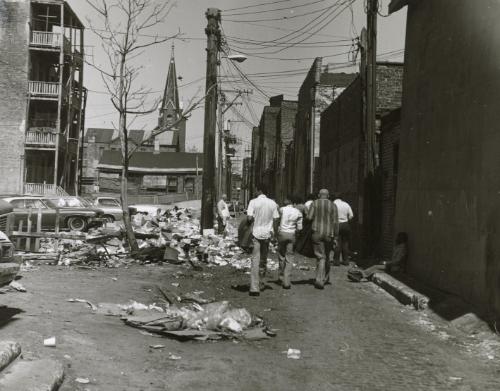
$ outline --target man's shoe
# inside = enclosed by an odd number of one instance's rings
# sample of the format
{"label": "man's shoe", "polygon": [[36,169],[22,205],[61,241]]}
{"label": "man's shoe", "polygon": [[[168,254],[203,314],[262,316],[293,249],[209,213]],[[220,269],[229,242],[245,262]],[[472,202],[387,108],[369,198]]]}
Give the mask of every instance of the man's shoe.
{"label": "man's shoe", "polygon": [[321,290],[325,289],[324,288],[324,285],[323,285],[319,283],[315,282],[314,285],[315,288]]}
{"label": "man's shoe", "polygon": [[250,296],[254,296],[255,297],[260,296],[260,292],[258,292],[250,291],[249,294]]}
{"label": "man's shoe", "polygon": [[288,289],[286,290],[291,289],[291,285],[283,285],[283,287],[282,285],[283,289]]}

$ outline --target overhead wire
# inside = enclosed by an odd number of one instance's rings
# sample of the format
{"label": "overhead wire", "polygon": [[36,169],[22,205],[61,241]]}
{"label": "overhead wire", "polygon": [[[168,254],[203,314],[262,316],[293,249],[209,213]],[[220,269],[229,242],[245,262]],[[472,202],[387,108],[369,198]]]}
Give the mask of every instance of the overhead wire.
{"label": "overhead wire", "polygon": [[326,10],[330,8],[330,6],[311,11],[308,11],[304,13],[295,15],[278,17],[268,18],[262,19],[242,20],[228,19],[224,18],[223,21],[226,22],[234,22],[238,23],[245,22],[253,22],[251,23],[258,22],[279,21],[294,19],[318,13]]}
{"label": "overhead wire", "polygon": [[280,3],[289,2],[294,0],[277,0],[275,1],[267,2],[251,5],[240,7],[229,9],[223,10],[223,12],[238,10],[253,8],[259,7],[262,6],[272,5]]}
{"label": "overhead wire", "polygon": [[303,4],[292,6],[277,8],[264,10],[250,11],[241,12],[237,13],[233,13],[229,12],[229,13],[222,12],[222,15],[229,16],[251,15],[258,14],[267,13],[286,10],[291,10],[293,9],[306,7],[323,2],[328,1],[326,0],[314,0],[314,1]]}

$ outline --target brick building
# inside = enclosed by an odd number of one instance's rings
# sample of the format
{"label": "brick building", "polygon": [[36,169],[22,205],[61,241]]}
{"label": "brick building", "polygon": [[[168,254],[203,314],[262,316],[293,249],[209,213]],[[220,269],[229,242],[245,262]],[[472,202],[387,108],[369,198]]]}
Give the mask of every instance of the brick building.
{"label": "brick building", "polygon": [[396,210],[396,230],[408,232],[410,248],[407,269],[410,274],[430,285],[459,296],[473,305],[475,313],[498,318],[500,312],[500,140],[498,103],[500,99],[500,36],[498,32],[498,16],[500,12],[500,2],[488,0],[423,0],[417,1],[393,0],[389,6],[392,13],[407,5],[406,45],[403,105],[401,115],[400,156]]}
{"label": "brick building", "polygon": [[396,109],[383,116],[381,120],[380,149],[380,160],[382,193],[381,202],[382,200],[381,209],[382,213],[381,218],[381,254],[383,258],[388,259],[391,257],[396,233],[394,226],[396,203],[398,174],[399,168],[399,148],[401,125],[401,109]]}
{"label": "brick building", "polygon": [[289,174],[293,175],[292,187],[294,192],[304,196],[314,190],[318,190],[319,184],[315,185],[319,178],[316,168],[316,164],[320,154],[321,136],[321,114],[331,103],[355,78],[356,74],[336,73],[330,73],[328,64],[323,68],[322,58],[318,57],[314,61],[299,91],[298,100],[298,109],[296,119],[296,127],[294,139],[293,166],[288,169]]}
{"label": "brick building", "polygon": [[79,168],[79,143],[84,115],[85,95],[83,82],[84,26],[68,4],[62,0],[25,1],[17,0],[0,0],[0,101],[0,131],[4,140],[10,140],[3,143],[0,167],[0,193],[20,193],[43,194],[59,192],[63,190],[73,194],[77,189]]}
{"label": "brick building", "polygon": [[286,185],[283,174],[285,171],[285,157],[286,148],[293,139],[295,120],[297,109],[297,102],[284,99],[283,94],[270,98],[270,105],[264,107],[258,128],[255,128],[252,140],[252,149],[253,153],[252,158],[254,162],[253,173],[254,178],[258,178],[258,182],[253,183],[254,187],[257,183],[263,184],[268,191],[269,196],[281,202],[286,193]]}
{"label": "brick building", "polygon": [[[321,142],[319,164],[319,178],[321,186],[336,192],[341,192],[352,207],[355,215],[354,243],[359,246],[363,243],[365,252],[370,254],[379,251],[380,228],[380,212],[381,194],[378,186],[380,178],[378,174],[374,177],[367,177],[367,151],[364,134],[363,101],[364,90],[362,77],[358,75],[355,79],[321,115]],[[380,134],[380,121],[383,115],[401,106],[403,68],[403,64],[399,63],[379,62],[377,66],[377,105],[376,109],[377,123],[377,135]],[[378,138],[374,147],[376,164],[378,166]]]}

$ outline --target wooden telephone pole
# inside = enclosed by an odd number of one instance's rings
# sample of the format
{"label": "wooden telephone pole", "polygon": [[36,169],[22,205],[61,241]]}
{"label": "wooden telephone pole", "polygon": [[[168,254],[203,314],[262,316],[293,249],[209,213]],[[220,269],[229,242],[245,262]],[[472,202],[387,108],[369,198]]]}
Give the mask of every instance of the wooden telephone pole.
{"label": "wooden telephone pole", "polygon": [[208,21],[207,27],[205,31],[207,36],[207,57],[206,80],[205,114],[204,125],[204,137],[202,191],[201,228],[202,233],[206,230],[213,230],[215,197],[215,180],[216,176],[215,163],[215,143],[217,115],[217,55],[219,51],[220,41],[220,30],[219,25],[221,18],[220,10],[215,8],[209,8],[206,13],[206,17]]}
{"label": "wooden telephone pole", "polygon": [[377,65],[376,61],[377,51],[377,19],[379,0],[368,0],[367,9],[367,26],[366,49],[366,104],[367,156],[367,172],[373,174],[376,166],[375,136],[376,132],[376,114],[377,92],[377,85],[376,81],[377,71]]}

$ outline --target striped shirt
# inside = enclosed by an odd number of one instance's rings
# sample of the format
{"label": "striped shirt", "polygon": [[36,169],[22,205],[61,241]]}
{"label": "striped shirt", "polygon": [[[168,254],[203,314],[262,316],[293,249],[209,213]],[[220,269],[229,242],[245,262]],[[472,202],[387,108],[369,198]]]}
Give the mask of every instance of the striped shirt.
{"label": "striped shirt", "polygon": [[338,235],[339,227],[337,206],[334,203],[327,199],[318,199],[313,202],[308,214],[308,219],[312,221],[312,231],[318,233],[323,236],[333,237]]}

